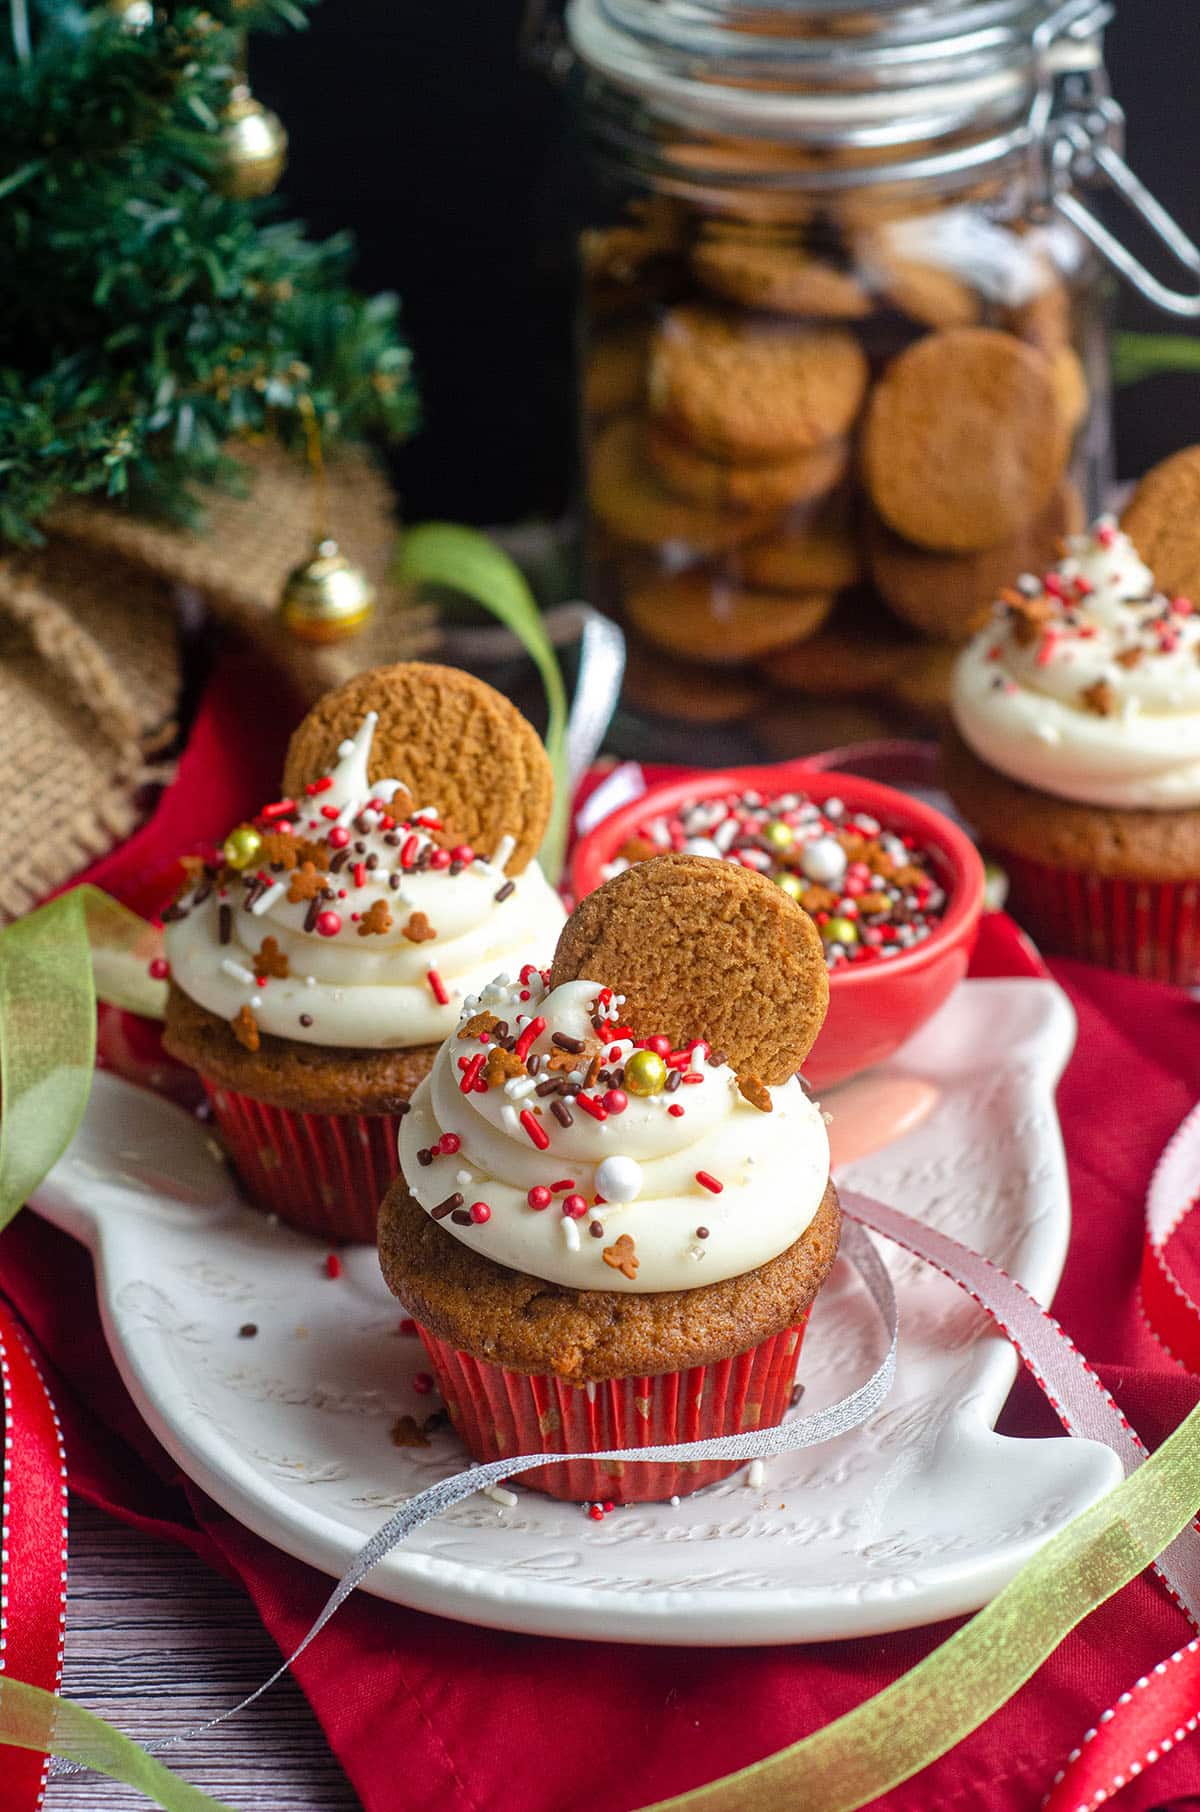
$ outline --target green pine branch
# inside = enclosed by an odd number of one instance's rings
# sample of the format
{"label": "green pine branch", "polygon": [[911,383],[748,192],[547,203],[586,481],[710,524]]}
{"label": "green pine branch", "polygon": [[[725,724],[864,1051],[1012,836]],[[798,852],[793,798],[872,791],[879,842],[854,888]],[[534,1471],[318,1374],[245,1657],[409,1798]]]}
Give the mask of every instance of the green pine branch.
{"label": "green pine branch", "polygon": [[402,438],[416,426],[417,402],[395,297],[362,298],[348,283],[353,247],[346,236],[315,244],[297,223],[278,221],[274,204],[230,200],[213,187],[220,114],[238,70],[243,27],[302,25],[309,0],[215,0],[206,7],[166,0],[144,31],[132,32],[104,5],[88,11],[66,0],[27,0],[28,55],[12,9],[19,0],[0,0],[0,391],[0,538],[28,542],[60,497],[102,493],[186,522],[199,519],[203,486],[230,482],[240,469],[226,450],[236,436],[269,430],[298,438],[300,405],[311,403],[327,441],[338,435]]}

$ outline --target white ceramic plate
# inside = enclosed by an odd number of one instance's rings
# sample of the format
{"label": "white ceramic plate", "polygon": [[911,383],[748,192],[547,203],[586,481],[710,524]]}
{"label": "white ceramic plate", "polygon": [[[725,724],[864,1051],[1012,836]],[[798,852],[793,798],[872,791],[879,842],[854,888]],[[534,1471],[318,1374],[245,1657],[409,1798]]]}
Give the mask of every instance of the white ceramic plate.
{"label": "white ceramic plate", "polygon": [[[1057,1530],[1118,1481],[1118,1462],[1105,1448],[1072,1439],[1003,1439],[993,1428],[1016,1371],[1016,1356],[965,1297],[918,1261],[888,1249],[900,1301],[902,1335],[896,1389],[869,1425],[824,1447],[769,1461],[760,1488],[737,1476],[678,1505],[627,1507],[594,1524],[577,1507],[523,1492],[512,1509],[477,1496],[418,1532],[371,1573],[366,1588],[384,1597],[468,1622],[557,1636],[696,1645],[781,1643],[878,1634],[977,1609]],[[243,1207],[206,1131],[182,1111],[102,1073],[78,1139],[39,1192],[34,1207],[92,1248],[106,1333],[124,1379],[151,1428],[187,1473],[226,1509],[268,1540],[329,1574],[340,1574],[364,1539],[407,1496],[467,1463],[449,1429],[424,1449],[397,1449],[389,1435],[399,1413],[423,1417],[435,1403],[410,1385],[425,1363],[366,1248],[346,1249],[340,1278],[327,1277],[323,1248]],[[846,1180],[982,1249],[1048,1303],[1061,1273],[1069,1232],[1069,1197],[1053,1092],[1074,1038],[1071,1010],[1054,984],[1033,979],[970,982],[867,1087],[915,1076],[936,1088],[937,1102],[915,1130],[843,1172]],[[879,1324],[848,1267],[839,1266],[818,1302],[800,1362],[805,1411],[845,1393],[878,1361]]]}

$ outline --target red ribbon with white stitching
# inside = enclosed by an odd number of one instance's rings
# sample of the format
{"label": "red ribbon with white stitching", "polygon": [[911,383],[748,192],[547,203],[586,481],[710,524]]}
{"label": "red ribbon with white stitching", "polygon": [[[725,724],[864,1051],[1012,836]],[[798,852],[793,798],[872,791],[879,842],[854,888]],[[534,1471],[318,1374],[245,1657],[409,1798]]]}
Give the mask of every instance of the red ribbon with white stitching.
{"label": "red ribbon with white stitching", "polygon": [[[1045,1803],[1044,1812],[1094,1812],[1197,1729],[1200,1719],[1200,1641],[1193,1640],[1139,1679],[1099,1719],[1068,1758]],[[1151,1330],[1162,1346],[1186,1369],[1200,1374],[1200,1308],[1173,1271],[1169,1255],[1172,1242],[1182,1233],[1200,1199],[1200,1106],[1188,1116],[1169,1143],[1156,1168],[1148,1194],[1140,1285],[1143,1310]]]}
{"label": "red ribbon with white stitching", "polygon": [[[3,1431],[2,1493],[0,1497],[0,1672],[55,1693],[60,1687],[65,1634],[67,1562],[67,1492],[65,1455],[60,1424],[41,1373],[15,1320],[0,1302],[0,1427]],[[0,1812],[36,1812],[43,1802],[49,1759],[34,1752],[5,1747],[0,1768]]]}

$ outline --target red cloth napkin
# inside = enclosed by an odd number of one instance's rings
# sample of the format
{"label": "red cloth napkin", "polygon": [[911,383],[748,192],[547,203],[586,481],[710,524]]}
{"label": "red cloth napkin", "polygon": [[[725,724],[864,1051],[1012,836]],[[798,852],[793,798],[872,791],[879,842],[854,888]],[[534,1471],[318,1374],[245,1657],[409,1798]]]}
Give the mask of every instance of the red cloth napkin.
{"label": "red cloth napkin", "polygon": [[[424,1812],[624,1812],[747,1764],[818,1728],[898,1676],[949,1634],[950,1625],[875,1640],[758,1650],[644,1648],[529,1638],[453,1624],[358,1595],[298,1663],[297,1677],[368,1812],[398,1812]],[[1200,1008],[1178,992],[1065,962],[1054,966],[1080,1017],[1080,1043],[1059,1095],[1074,1192],[1076,1230],[1056,1312],[1141,1433],[1155,1446],[1200,1399],[1200,1384],[1165,1356],[1140,1318],[1136,1293],[1145,1188],[1161,1147],[1200,1094]],[[0,1237],[0,1287],[35,1335],[64,1422],[73,1489],[153,1537],[185,1543],[244,1586],[283,1652],[294,1647],[328,1593],[328,1581],[252,1536],[190,1485],[141,1424],[106,1351],[97,1316],[89,1257],[69,1239],[26,1212]],[[1158,1584],[1145,1577],[1090,1619],[1001,1713],[925,1774],[886,1797],[887,1812],[1033,1812],[1065,1755],[1104,1706],[1190,1633]],[[88,877],[149,911],[176,852],[217,837],[272,793],[287,727],[268,681],[240,665],[209,690],[177,781],[150,824]],[[1127,1812],[1200,1807],[1200,1739],[1192,1739],[1131,1786],[1120,1802]],[[1029,972],[1014,927],[996,916],[987,921],[976,962],[977,973]],[[1059,1432],[1034,1386],[1019,1382],[1000,1425],[1011,1434]]]}

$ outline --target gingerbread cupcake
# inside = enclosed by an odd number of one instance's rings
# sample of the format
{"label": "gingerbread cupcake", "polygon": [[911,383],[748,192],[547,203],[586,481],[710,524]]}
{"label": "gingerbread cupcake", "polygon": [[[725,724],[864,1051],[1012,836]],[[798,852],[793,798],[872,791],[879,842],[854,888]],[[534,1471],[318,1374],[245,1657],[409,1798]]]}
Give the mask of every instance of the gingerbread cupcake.
{"label": "gingerbread cupcake", "polygon": [[[745,868],[672,853],[625,870],[582,902],[560,937],[552,969],[498,980],[469,1000],[401,1128],[401,1174],[383,1203],[378,1234],[384,1278],[416,1320],[454,1425],[478,1460],[531,1451],[574,1453],[693,1440],[779,1423],[790,1404],[799,1348],[812,1303],[836,1256],[840,1221],[824,1119],[795,1076],[824,1020],[829,978],[813,921],[782,891]],[[522,1474],[522,1482],[564,1499],[656,1500],[691,1491],[737,1469],[728,1463],[606,1466],[580,1459]]]}
{"label": "gingerbread cupcake", "polygon": [[535,731],[505,699],[466,673],[412,662],[364,674],[318,702],[294,735],[288,754],[283,797],[231,832],[216,863],[192,863],[184,892],[164,916],[171,976],[165,1042],[169,1052],[198,1069],[234,1166],[256,1203],[324,1237],[374,1239],[377,1203],[397,1170],[396,1137],[413,1091],[428,1072],[440,1042],[459,1020],[463,1002],[503,967],[513,971],[551,949],[564,917],[559,899],[533,859],[548,817],[553,783],[549,763]]}
{"label": "gingerbread cupcake", "polygon": [[1110,517],[1067,543],[1067,555],[1044,577],[1024,576],[1004,594],[995,620],[961,653],[955,668],[952,701],[955,729],[945,749],[946,782],[957,803],[1010,874],[1012,910],[1046,949],[1081,956],[1121,970],[1194,986],[1200,977],[1200,621],[1189,599],[1162,593],[1129,536]]}

